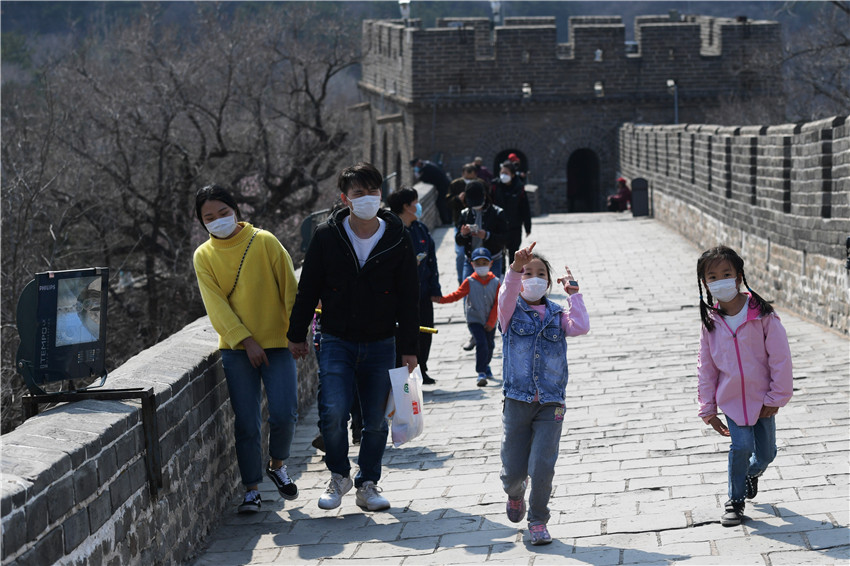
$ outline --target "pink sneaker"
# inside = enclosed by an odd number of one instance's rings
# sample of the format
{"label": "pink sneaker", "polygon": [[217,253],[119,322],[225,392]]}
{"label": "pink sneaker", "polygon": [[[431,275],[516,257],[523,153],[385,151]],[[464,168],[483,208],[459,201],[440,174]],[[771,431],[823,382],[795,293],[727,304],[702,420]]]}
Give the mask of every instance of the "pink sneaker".
{"label": "pink sneaker", "polygon": [[522,521],[526,513],[526,504],[523,496],[517,499],[509,497],[506,506],[506,513],[508,518],[511,522],[518,523]]}
{"label": "pink sneaker", "polygon": [[541,522],[534,522],[528,524],[531,542],[532,545],[543,545],[551,543],[552,539],[548,531],[546,524]]}

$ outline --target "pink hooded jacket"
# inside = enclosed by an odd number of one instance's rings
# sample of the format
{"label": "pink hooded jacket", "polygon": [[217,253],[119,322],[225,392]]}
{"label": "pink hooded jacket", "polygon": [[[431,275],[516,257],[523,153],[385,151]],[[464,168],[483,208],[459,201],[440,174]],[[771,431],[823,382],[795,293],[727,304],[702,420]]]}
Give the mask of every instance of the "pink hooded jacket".
{"label": "pink hooded jacket", "polygon": [[712,332],[702,326],[698,363],[698,398],[700,406],[699,416],[706,418],[717,414],[718,407],[739,426],[753,426],[758,419],[762,406],[784,407],[793,395],[791,355],[786,332],[775,312],[764,316],[753,301],[749,299],[747,317],[734,334],[720,314],[714,312],[710,314],[716,325]]}

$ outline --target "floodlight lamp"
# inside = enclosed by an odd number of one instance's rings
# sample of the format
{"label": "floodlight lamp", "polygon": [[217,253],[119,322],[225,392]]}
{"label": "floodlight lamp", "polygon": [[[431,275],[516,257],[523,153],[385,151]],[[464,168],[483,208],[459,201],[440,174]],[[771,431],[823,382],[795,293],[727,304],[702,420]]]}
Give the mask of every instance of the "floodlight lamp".
{"label": "floodlight lamp", "polygon": [[601,98],[605,96],[603,83],[601,81],[597,81],[594,85],[594,91],[595,95],[597,98]]}
{"label": "floodlight lamp", "polygon": [[498,23],[500,18],[501,6],[501,1],[491,1],[490,4],[494,23]]}
{"label": "floodlight lamp", "polygon": [[89,268],[87,269],[38,273],[22,292],[17,308],[17,325],[20,343],[16,359],[16,367],[32,394],[44,394],[43,384],[95,377],[101,377],[101,387],[106,379],[105,359],[108,268]]}

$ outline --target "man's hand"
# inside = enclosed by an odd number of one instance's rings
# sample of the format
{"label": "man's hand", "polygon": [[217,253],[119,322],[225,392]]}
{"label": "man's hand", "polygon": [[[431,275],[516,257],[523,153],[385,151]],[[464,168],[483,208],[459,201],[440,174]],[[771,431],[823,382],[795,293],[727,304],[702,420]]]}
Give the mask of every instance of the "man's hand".
{"label": "man's hand", "polygon": [[486,324],[484,326],[485,331],[489,332],[494,330],[495,328],[495,326],[491,326]]}
{"label": "man's hand", "polygon": [[297,343],[293,342],[289,342],[289,345],[288,345],[290,352],[295,360],[301,359],[307,357],[308,350],[307,341]]}
{"label": "man's hand", "polygon": [[256,368],[260,367],[263,363],[267,366],[269,366],[269,362],[264,350],[253,338],[249,336],[242,341],[242,345],[243,345],[252,367]]}
{"label": "man's hand", "polygon": [[536,244],[536,242],[532,242],[529,246],[519,250],[515,253],[513,261],[509,267],[516,272],[521,273],[526,265],[532,260],[532,251]]}
{"label": "man's hand", "polygon": [[402,360],[401,358],[402,365],[407,366],[409,373],[412,373],[418,364],[417,356],[413,355],[402,355]]}
{"label": "man's hand", "polygon": [[778,413],[779,407],[774,407],[763,405],[760,411],[759,418],[768,418],[773,416]]}
{"label": "man's hand", "polygon": [[720,418],[715,415],[709,420],[708,424],[718,433],[723,436],[729,437],[730,433],[728,427],[724,425]]}
{"label": "man's hand", "polygon": [[470,228],[468,224],[463,224],[460,228],[460,234],[463,236],[469,236],[471,232]]}

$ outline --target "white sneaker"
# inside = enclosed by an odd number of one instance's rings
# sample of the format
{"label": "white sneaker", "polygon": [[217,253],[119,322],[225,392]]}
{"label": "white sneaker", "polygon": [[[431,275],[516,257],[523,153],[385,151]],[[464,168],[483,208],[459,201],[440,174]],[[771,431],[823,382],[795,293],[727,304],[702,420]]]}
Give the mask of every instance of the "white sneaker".
{"label": "white sneaker", "polygon": [[320,497],[318,501],[319,508],[324,509],[333,509],[339,507],[341,503],[342,496],[352,489],[353,483],[350,478],[341,476],[340,474],[332,473],[332,477],[329,481],[325,491]]}
{"label": "white sneaker", "polygon": [[384,510],[390,508],[390,504],[387,499],[380,494],[381,489],[370,481],[366,481],[357,489],[356,496],[356,504],[362,508],[372,511]]}

